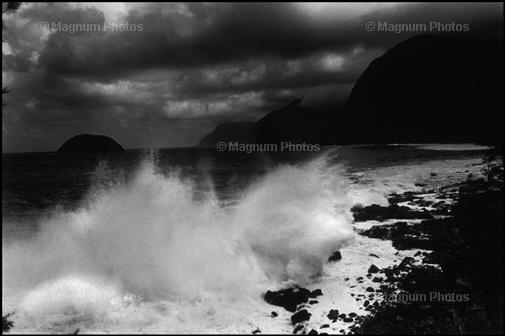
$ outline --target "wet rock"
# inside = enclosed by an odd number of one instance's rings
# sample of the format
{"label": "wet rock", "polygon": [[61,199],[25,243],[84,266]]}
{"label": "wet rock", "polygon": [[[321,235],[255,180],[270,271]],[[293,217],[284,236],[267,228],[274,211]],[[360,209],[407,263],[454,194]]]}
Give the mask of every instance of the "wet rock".
{"label": "wet rock", "polygon": [[327,318],[334,321],[338,319],[339,315],[339,310],[337,309],[331,309],[327,315]]}
{"label": "wet rock", "polygon": [[334,262],[338,261],[342,259],[342,256],[340,251],[335,251],[328,259],[329,262]]}
{"label": "wet rock", "polygon": [[360,234],[368,237],[373,238],[385,240],[394,240],[395,238],[399,238],[411,233],[413,232],[409,225],[405,222],[397,222],[393,224],[374,226],[367,230],[360,231]]}
{"label": "wet rock", "polygon": [[348,318],[344,318],[343,321],[349,323],[349,322],[353,322],[353,318],[351,317],[346,317]]}
{"label": "wet rock", "polygon": [[360,206],[354,206],[351,210],[353,213],[354,221],[359,222],[371,220],[384,221],[390,219],[429,219],[433,218],[430,212],[413,210],[407,207],[403,206],[399,206],[395,204],[385,207],[375,204],[368,206],[364,207]]}
{"label": "wet rock", "polygon": [[412,192],[408,191],[410,192],[406,192],[399,194],[395,193],[388,196],[387,197],[388,200],[390,204],[397,204],[403,202],[407,202],[412,201],[414,200],[416,196],[414,192]]}
{"label": "wet rock", "polygon": [[316,289],[311,292],[312,297],[322,296],[323,294],[321,289]]}
{"label": "wet rock", "polygon": [[252,330],[252,334],[257,334],[261,333],[261,331],[258,327],[258,329],[255,329],[253,332]]}
{"label": "wet rock", "polygon": [[383,282],[383,278],[379,277],[374,277],[372,280],[372,282],[379,283]]}
{"label": "wet rock", "polygon": [[369,268],[368,271],[368,273],[377,273],[381,270],[378,267],[372,264]]}
{"label": "wet rock", "polygon": [[320,302],[317,300],[310,300],[309,303],[309,304],[313,305],[314,304],[316,304]]}
{"label": "wet rock", "polygon": [[277,291],[267,291],[264,297],[265,301],[270,304],[282,307],[291,312],[295,312],[298,305],[308,302],[310,298],[314,298],[318,295],[322,295],[321,291],[316,290],[312,292],[307,289],[298,287],[284,289]]}
{"label": "wet rock", "polygon": [[369,256],[377,258],[381,258],[375,254],[371,253],[370,252]]}
{"label": "wet rock", "polygon": [[375,290],[371,287],[367,287],[366,290],[368,292],[375,292]]}
{"label": "wet rock", "polygon": [[431,289],[436,288],[439,290],[448,290],[454,287],[454,282],[450,281],[446,278],[441,270],[435,267],[429,266],[422,267],[416,267],[411,269],[409,273],[404,276],[398,283],[398,287],[404,290],[411,291],[424,291],[429,292]]}
{"label": "wet rock", "polygon": [[306,309],[302,309],[291,316],[291,321],[293,325],[294,325],[300,322],[306,321],[310,319],[311,315]]}
{"label": "wet rock", "polygon": [[322,329],[327,328],[329,328],[329,324],[323,324],[323,326],[322,324],[320,328]]}
{"label": "wet rock", "polygon": [[270,316],[273,318],[277,317],[278,315],[278,313],[274,311],[272,311]]}
{"label": "wet rock", "polygon": [[370,301],[369,300],[365,300],[363,304],[364,307],[368,307],[370,303]]}
{"label": "wet rock", "polygon": [[423,258],[422,262],[425,263],[434,264],[438,263],[436,258],[436,254],[434,253],[429,253]]}
{"label": "wet rock", "polygon": [[350,317],[354,318],[358,315],[356,313],[352,312],[348,314]]}
{"label": "wet rock", "polygon": [[415,259],[411,257],[405,257],[399,265],[398,265],[397,269],[401,271],[408,270],[406,269],[410,268],[415,261]]}
{"label": "wet rock", "polygon": [[297,325],[293,331],[293,334],[295,334],[303,329],[305,327],[301,324]]}
{"label": "wet rock", "polygon": [[313,329],[307,334],[310,335],[318,335],[318,332],[314,329]]}

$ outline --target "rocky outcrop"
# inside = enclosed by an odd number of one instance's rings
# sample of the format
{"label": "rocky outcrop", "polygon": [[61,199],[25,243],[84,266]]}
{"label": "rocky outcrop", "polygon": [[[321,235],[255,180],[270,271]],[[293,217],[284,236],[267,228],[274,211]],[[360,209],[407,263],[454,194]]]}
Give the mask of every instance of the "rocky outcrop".
{"label": "rocky outcrop", "polygon": [[380,206],[376,204],[372,204],[372,205],[364,207],[360,206],[354,206],[351,210],[353,213],[354,221],[359,222],[371,220],[384,221],[390,219],[430,219],[434,217],[427,211],[419,211],[413,210],[408,207],[404,206],[399,206],[395,204],[386,207]]}
{"label": "rocky outcrop", "polygon": [[312,291],[304,288],[296,287],[294,288],[290,288],[284,289],[277,291],[267,291],[264,297],[265,301],[270,304],[282,307],[291,312],[295,312],[299,304],[307,303],[311,298],[315,298],[322,295],[322,291],[319,289]]}
{"label": "rocky outcrop", "polygon": [[57,151],[57,153],[62,154],[96,153],[104,153],[123,152],[124,150],[122,146],[110,137],[105,136],[101,135],[81,134],[73,137],[67,140]]}
{"label": "rocky outcrop", "polygon": [[298,323],[309,320],[311,316],[311,315],[307,310],[303,309],[302,309],[291,316],[291,321],[293,325],[296,325]]}

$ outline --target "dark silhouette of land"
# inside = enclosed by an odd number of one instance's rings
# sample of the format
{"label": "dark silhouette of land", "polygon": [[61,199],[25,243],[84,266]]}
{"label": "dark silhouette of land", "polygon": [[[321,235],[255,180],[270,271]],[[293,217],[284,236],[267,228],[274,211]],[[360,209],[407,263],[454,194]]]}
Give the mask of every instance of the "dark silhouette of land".
{"label": "dark silhouette of land", "polygon": [[[399,44],[372,62],[355,84],[345,105],[345,119],[349,126],[359,125],[359,131],[353,133],[354,142],[362,143],[473,142],[488,144],[498,144],[503,137],[503,46],[499,41],[487,40],[471,40],[460,38],[422,35],[411,38]],[[346,126],[340,125],[341,133],[336,135],[336,142],[344,141],[348,136],[343,132]]]}
{"label": "dark silhouette of land", "polygon": [[[443,143],[474,143],[492,145],[502,148],[503,128],[503,52],[502,41],[445,36],[419,35],[403,41],[372,62],[356,82],[344,105],[339,107],[315,106],[304,106],[301,99],[297,99],[285,106],[267,114],[248,129],[246,134],[242,133],[249,123],[240,125],[234,134],[234,139],[244,139],[256,143],[278,143],[283,141],[329,144]],[[213,133],[213,141],[228,141],[225,136],[219,139],[219,125]],[[210,145],[202,139],[200,145]]]}
{"label": "dark silhouette of land", "polygon": [[201,139],[198,145],[200,147],[215,147],[217,143],[221,141],[226,142],[234,141],[243,142],[247,142],[250,140],[247,135],[249,131],[253,126],[255,122],[230,122],[218,125],[213,131]]}
{"label": "dark silhouette of land", "polygon": [[64,154],[92,153],[102,153],[123,152],[124,150],[121,145],[111,138],[103,135],[80,134],[69,139],[57,150],[57,153]]}

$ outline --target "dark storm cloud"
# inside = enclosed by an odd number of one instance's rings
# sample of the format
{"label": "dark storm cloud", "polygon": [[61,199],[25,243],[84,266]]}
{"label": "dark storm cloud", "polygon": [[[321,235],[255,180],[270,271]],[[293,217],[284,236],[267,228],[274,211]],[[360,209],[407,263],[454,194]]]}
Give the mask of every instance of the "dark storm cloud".
{"label": "dark storm cloud", "polygon": [[26,4],[20,10],[5,17],[6,34],[9,46],[2,56],[3,78],[12,92],[7,97],[8,108],[4,110],[3,127],[4,139],[17,135],[16,145],[3,146],[8,150],[26,150],[32,148],[51,150],[66,138],[78,132],[99,132],[114,136],[127,147],[192,145],[218,122],[228,120],[253,120],[296,97],[305,96],[305,102],[312,104],[344,100],[356,79],[371,61],[391,46],[417,33],[368,32],[364,27],[367,22],[411,23],[450,22],[469,24],[471,28],[467,35],[488,36],[502,36],[502,4],[290,4],[286,3],[234,4],[167,4],[155,3],[126,5],[118,15],[120,22],[142,27],[141,31],[110,31],[80,32],[43,32],[40,23],[95,24],[103,26],[111,19],[111,12],[100,4],[82,5],[59,3]]}
{"label": "dark storm cloud", "polygon": [[[269,57],[284,59],[302,58],[320,51],[345,52],[362,43],[368,47],[384,48],[413,34],[396,34],[376,32],[366,32],[365,22],[387,21],[393,23],[425,23],[433,21],[469,23],[473,33],[485,30],[498,31],[501,27],[501,18],[496,5],[468,4],[449,4],[411,5],[395,7],[389,10],[377,9],[350,18],[345,15],[345,8],[335,10],[335,17],[325,18],[323,13],[306,14],[310,10],[302,5],[278,3],[272,4],[216,4],[212,5],[188,4],[182,9],[163,10],[164,4],[157,3],[147,7],[130,11],[126,19],[129,24],[142,24],[143,30],[138,32],[108,33],[104,32],[73,35],[62,33],[51,35],[41,57],[41,61],[50,71],[72,75],[97,77],[104,80],[130,74],[134,71],[156,68],[180,69]],[[103,22],[104,18],[95,12],[85,14],[83,9],[80,13],[60,21],[78,23]],[[316,16],[323,16],[320,21]],[[475,16],[476,11],[482,15]]]}

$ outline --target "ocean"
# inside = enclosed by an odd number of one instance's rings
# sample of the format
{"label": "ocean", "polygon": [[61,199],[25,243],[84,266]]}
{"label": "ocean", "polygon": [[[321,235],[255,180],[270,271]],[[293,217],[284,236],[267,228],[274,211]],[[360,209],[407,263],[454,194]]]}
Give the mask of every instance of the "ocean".
{"label": "ocean", "polygon": [[[262,295],[268,290],[278,289],[294,283],[312,289],[321,288],[325,294],[314,308],[311,323],[317,323],[333,306],[345,311],[357,310],[355,301],[348,297],[349,285],[344,279],[363,272],[370,263],[370,253],[382,255],[376,265],[384,267],[397,261],[399,254],[409,256],[409,251],[396,251],[389,242],[358,236],[350,210],[354,205],[387,204],[386,195],[408,191],[429,191],[479,175],[488,149],[473,145],[401,145],[325,147],[319,152],[240,153],[197,148],[133,150],[113,154],[61,155],[50,153],[18,153],[2,155],[2,263],[3,313],[13,312],[14,333],[70,333],[78,329],[83,333],[250,333],[256,329],[266,333],[292,333],[288,312],[264,302]],[[330,264],[327,259],[336,249],[343,253],[342,262]],[[271,318],[272,310],[279,315]]]}

